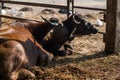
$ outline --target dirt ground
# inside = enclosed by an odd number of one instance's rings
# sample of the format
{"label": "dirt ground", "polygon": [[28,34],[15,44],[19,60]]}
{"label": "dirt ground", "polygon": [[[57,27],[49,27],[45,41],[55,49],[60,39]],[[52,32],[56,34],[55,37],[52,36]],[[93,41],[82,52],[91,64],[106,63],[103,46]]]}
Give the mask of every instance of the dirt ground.
{"label": "dirt ground", "polygon": [[[115,54],[111,55],[107,55],[104,51],[105,45],[103,41],[103,34],[98,33],[93,35],[93,34],[85,36],[76,37],[71,43],[74,49],[74,54],[72,55],[67,56],[63,57],[55,57],[53,61],[49,64],[46,66],[37,66],[32,68],[31,70],[36,76],[36,78],[30,80],[120,80],[120,56]],[[41,20],[40,15],[45,16],[43,17],[49,18],[53,16],[59,18],[61,21],[67,18],[65,14],[60,14],[59,15],[58,10],[55,10],[56,13],[54,14],[50,14],[48,13],[44,14],[40,13],[39,9],[35,10],[37,11],[29,12],[25,12],[26,15],[23,17],[37,20]],[[76,10],[78,14],[79,13],[82,14],[88,22],[91,22],[92,24],[96,24],[96,20],[99,19],[103,19],[103,14],[101,14],[101,12],[96,11]],[[5,19],[3,17],[3,25],[8,25],[15,20]],[[101,32],[105,32],[106,23],[105,25],[105,23],[101,26],[96,26]],[[26,80],[28,80],[27,78]]]}

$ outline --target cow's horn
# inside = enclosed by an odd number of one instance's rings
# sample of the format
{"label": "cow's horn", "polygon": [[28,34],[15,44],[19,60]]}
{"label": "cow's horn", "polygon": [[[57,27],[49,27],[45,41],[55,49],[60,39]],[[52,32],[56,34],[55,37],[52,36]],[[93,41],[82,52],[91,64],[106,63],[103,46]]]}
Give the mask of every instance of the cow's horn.
{"label": "cow's horn", "polygon": [[45,21],[50,23],[50,21],[46,19],[42,16],[40,17]]}
{"label": "cow's horn", "polygon": [[55,26],[59,25],[46,19],[42,16],[41,17],[42,19],[47,22],[54,26]]}
{"label": "cow's horn", "polygon": [[82,22],[80,22],[75,19],[75,15],[73,15],[73,20],[76,24],[80,24]]}

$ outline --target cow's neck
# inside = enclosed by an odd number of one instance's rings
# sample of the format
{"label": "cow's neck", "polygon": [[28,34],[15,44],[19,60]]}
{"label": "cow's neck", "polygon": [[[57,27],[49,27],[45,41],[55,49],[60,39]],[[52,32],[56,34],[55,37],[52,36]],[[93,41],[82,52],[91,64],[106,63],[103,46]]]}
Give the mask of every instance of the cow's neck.
{"label": "cow's neck", "polygon": [[52,25],[46,22],[42,23],[41,25],[35,26],[35,27],[32,34],[33,34],[33,35],[36,39],[39,43],[40,42],[48,32],[52,29]]}
{"label": "cow's neck", "polygon": [[74,29],[76,24],[74,22],[72,16],[67,19],[68,20],[63,21],[63,23],[69,31],[69,35],[70,34],[72,33]]}

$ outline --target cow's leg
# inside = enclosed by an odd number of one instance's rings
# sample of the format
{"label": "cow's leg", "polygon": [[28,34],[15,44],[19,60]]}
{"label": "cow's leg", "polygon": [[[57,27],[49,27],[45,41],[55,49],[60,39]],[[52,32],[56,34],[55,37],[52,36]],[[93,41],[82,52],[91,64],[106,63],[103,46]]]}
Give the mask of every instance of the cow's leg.
{"label": "cow's leg", "polygon": [[39,54],[38,58],[36,66],[37,65],[43,65],[43,66],[47,65],[51,62],[53,58],[53,54],[46,51],[47,50],[41,50],[43,51]]}
{"label": "cow's leg", "polygon": [[63,45],[62,47],[61,44],[58,44],[47,48],[47,50],[53,54],[55,56],[64,56],[72,54],[72,50],[70,49],[73,47],[68,46],[70,47],[66,46]]}
{"label": "cow's leg", "polygon": [[65,50],[73,50],[72,45],[71,47],[71,43],[67,42],[63,45]]}
{"label": "cow's leg", "polygon": [[24,80],[31,79],[35,79],[35,74],[34,74],[30,71],[26,69],[21,69],[20,71],[19,69],[18,80]]}
{"label": "cow's leg", "polygon": [[17,80],[18,73],[14,71],[13,72],[11,71],[10,70],[11,65],[8,65],[9,69],[4,70],[4,71],[0,76],[0,80]]}
{"label": "cow's leg", "polygon": [[37,48],[38,46],[38,52],[39,50],[38,54],[39,52],[38,56],[37,65],[47,65],[51,60],[52,62],[53,56],[53,54],[49,52],[44,49],[43,48],[42,46],[37,43],[36,44]]}
{"label": "cow's leg", "polygon": [[69,44],[71,43],[64,43],[66,44],[62,45],[62,47],[58,50],[56,52],[58,56],[62,56],[71,55],[73,54],[73,49],[71,45]]}
{"label": "cow's leg", "polygon": [[58,50],[60,51],[56,51],[57,55],[59,56],[63,56],[72,55],[73,53],[73,51],[71,50]]}
{"label": "cow's leg", "polygon": [[58,56],[63,56],[72,55],[73,53],[73,51],[71,50],[61,50],[57,52]]}
{"label": "cow's leg", "polygon": [[13,41],[9,40],[11,41],[6,41],[1,43],[0,46],[0,74],[1,80],[16,80],[18,75],[16,74],[18,74],[18,70],[19,70],[24,60],[24,57],[25,55],[23,46],[18,42],[17,41]]}

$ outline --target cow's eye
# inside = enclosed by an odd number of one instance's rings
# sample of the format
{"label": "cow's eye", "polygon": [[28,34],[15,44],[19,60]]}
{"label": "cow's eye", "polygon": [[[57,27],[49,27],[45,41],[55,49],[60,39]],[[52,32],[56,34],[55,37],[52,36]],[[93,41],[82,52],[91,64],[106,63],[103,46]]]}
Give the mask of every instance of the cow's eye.
{"label": "cow's eye", "polygon": [[88,25],[91,25],[89,22]]}
{"label": "cow's eye", "polygon": [[89,23],[85,23],[85,24],[88,30],[89,29],[90,29],[91,24]]}

